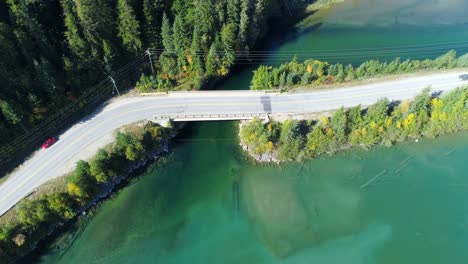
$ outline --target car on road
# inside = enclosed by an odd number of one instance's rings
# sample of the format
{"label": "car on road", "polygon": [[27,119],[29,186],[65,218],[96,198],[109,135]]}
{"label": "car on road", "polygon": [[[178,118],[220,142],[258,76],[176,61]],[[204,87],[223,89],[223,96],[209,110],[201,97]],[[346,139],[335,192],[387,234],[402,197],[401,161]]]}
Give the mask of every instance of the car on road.
{"label": "car on road", "polygon": [[44,149],[48,148],[56,142],[56,138],[54,137],[51,137],[47,138],[45,142],[42,144],[42,148]]}
{"label": "car on road", "polygon": [[462,74],[464,75],[460,75],[459,78],[463,81],[467,81],[468,79],[468,74]]}

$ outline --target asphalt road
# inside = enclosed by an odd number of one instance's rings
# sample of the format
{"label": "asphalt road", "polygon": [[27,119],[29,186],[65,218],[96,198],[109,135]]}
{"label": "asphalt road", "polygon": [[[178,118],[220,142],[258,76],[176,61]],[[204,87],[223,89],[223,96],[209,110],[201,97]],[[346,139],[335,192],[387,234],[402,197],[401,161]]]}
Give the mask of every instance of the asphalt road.
{"label": "asphalt road", "polygon": [[71,171],[78,160],[90,158],[97,150],[113,140],[113,132],[121,126],[142,120],[151,120],[158,117],[189,118],[195,114],[197,120],[203,119],[203,115],[209,115],[223,117],[219,119],[231,119],[228,116],[271,113],[276,114],[301,114],[319,112],[336,109],[342,106],[351,107],[359,104],[369,105],[384,97],[393,100],[401,100],[413,97],[426,87],[431,86],[432,91],[447,91],[468,83],[459,79],[459,75],[467,72],[458,70],[457,72],[442,73],[349,87],[317,91],[285,94],[270,94],[261,92],[239,91],[181,92],[167,95],[121,98],[114,101],[106,106],[100,111],[78,123],[58,137],[58,142],[49,148],[36,151],[32,157],[14,171],[0,187],[0,215],[6,212],[24,197],[31,193],[39,186],[49,180],[63,175]]}

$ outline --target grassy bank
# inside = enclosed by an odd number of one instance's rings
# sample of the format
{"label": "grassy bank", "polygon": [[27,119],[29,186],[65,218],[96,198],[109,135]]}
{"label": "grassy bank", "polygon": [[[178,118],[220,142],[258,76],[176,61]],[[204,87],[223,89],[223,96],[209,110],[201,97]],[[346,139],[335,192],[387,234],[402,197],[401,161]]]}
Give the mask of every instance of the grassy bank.
{"label": "grassy bank", "polygon": [[98,200],[107,195],[117,183],[121,181],[135,169],[142,166],[148,161],[167,149],[168,140],[175,134],[175,129],[162,127],[156,124],[150,123],[141,126],[126,127],[117,133],[116,141],[102,149],[89,161],[79,161],[71,174],[48,183],[41,187],[33,194],[25,199],[1,218],[0,237],[0,258],[3,263],[9,263],[14,261],[32,250],[39,241],[47,236],[54,228],[90,207]]}
{"label": "grassy bank", "polygon": [[361,147],[366,149],[379,144],[390,146],[397,142],[424,137],[434,138],[440,135],[468,129],[468,87],[463,87],[441,95],[434,95],[429,93],[429,89],[425,90],[412,101],[394,102],[383,99],[364,110],[359,106],[346,110],[342,108],[337,111],[330,117],[323,117],[318,120],[287,120],[283,123],[272,121],[265,123],[258,119],[246,122],[242,125],[239,133],[241,142],[245,149],[258,161],[284,161],[310,159],[323,154],[332,154],[336,152],[354,147]]}

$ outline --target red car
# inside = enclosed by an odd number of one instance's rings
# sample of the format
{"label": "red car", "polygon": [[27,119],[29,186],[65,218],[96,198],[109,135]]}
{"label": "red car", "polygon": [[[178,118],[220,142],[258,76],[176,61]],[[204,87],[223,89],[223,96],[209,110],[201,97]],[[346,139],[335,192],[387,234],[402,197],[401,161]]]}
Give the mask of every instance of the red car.
{"label": "red car", "polygon": [[42,144],[42,148],[46,149],[47,148],[54,144],[56,141],[55,137],[51,137],[49,138]]}

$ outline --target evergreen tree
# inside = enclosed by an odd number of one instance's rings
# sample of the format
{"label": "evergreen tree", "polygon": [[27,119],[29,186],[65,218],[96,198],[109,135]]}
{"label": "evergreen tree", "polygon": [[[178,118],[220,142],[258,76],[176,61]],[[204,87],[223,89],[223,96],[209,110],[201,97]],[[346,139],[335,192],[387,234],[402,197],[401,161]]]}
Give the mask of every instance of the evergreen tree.
{"label": "evergreen tree", "polygon": [[196,26],[194,29],[191,47],[190,50],[191,50],[192,64],[193,70],[195,74],[195,78],[199,78],[199,77],[203,71],[202,61],[202,57],[200,54],[201,37],[200,35],[199,28]]}
{"label": "evergreen tree", "polygon": [[247,44],[248,31],[250,24],[251,3],[251,0],[240,0],[241,2],[241,8],[239,24],[239,32],[238,30],[239,38],[239,43],[241,47],[245,47],[248,43]]}
{"label": "evergreen tree", "polygon": [[196,15],[197,21],[196,19],[195,23],[197,27],[198,25],[201,38],[201,48],[205,51],[209,50],[210,45],[214,39],[216,34],[215,33],[217,29],[216,24],[216,18],[215,9],[212,0],[198,0],[196,4],[197,6],[196,11]]}
{"label": "evergreen tree", "polygon": [[140,27],[138,22],[135,16],[135,13],[129,1],[131,0],[118,0],[117,6],[118,12],[118,29],[120,38],[122,39],[123,45],[130,53],[136,54],[142,51],[142,42],[140,36],[141,34],[139,29]]}
{"label": "evergreen tree", "polygon": [[346,135],[348,124],[347,114],[346,113],[343,107],[342,107],[333,115],[330,122],[330,126],[335,136],[335,149],[339,148],[339,146],[345,143],[346,139]]}
{"label": "evergreen tree", "polygon": [[[94,68],[98,67],[102,69],[98,71],[93,71],[99,73],[112,74],[112,65],[117,58],[119,58],[120,52],[118,53],[121,41],[118,37],[118,32],[115,14],[117,14],[114,5],[105,0],[75,0],[76,10],[76,15],[78,19],[85,39],[89,46],[85,56],[93,58],[91,67]],[[102,75],[94,73],[96,77]],[[80,62],[77,63],[79,66]]]}
{"label": "evergreen tree", "polygon": [[174,45],[172,29],[170,21],[165,12],[163,15],[161,32],[162,42],[165,52],[171,53],[175,52]]}
{"label": "evergreen tree", "polygon": [[111,45],[108,41],[104,40],[103,41],[102,45],[103,53],[103,60],[104,70],[107,76],[108,75],[112,75],[113,73],[113,64],[115,55]]}
{"label": "evergreen tree", "polygon": [[51,59],[55,56],[56,57],[55,49],[51,49],[52,44],[48,40],[48,38],[42,26],[37,20],[34,13],[29,12],[28,6],[33,3],[21,0],[5,0],[9,7],[10,18],[12,19],[13,31],[20,45],[23,54],[28,58],[34,58],[37,53],[38,46],[42,54],[47,56],[47,58]]}
{"label": "evergreen tree", "polygon": [[66,29],[65,34],[68,44],[68,45],[75,55],[82,61],[86,62],[91,59],[89,55],[90,51],[89,46],[82,33],[81,24],[80,26],[76,11],[76,6],[74,0],[61,0],[61,5],[63,10],[64,22]]}
{"label": "evergreen tree", "polygon": [[240,17],[240,0],[229,0],[231,1],[227,1],[227,12],[228,22],[233,24],[237,26],[239,25]]}
{"label": "evergreen tree", "polygon": [[233,24],[225,24],[222,29],[221,34],[221,41],[223,45],[224,54],[223,55],[223,66],[226,67],[230,67],[234,62],[235,57],[234,48],[236,41],[235,29],[235,25]]}
{"label": "evergreen tree", "polygon": [[183,70],[184,66],[186,66],[186,50],[188,49],[189,45],[189,38],[187,30],[182,17],[181,15],[177,15],[174,21],[173,28],[172,33],[173,31],[173,38],[172,36],[174,49],[177,56],[177,57],[178,68],[181,73]]}
{"label": "evergreen tree", "polygon": [[16,88],[14,88],[15,84],[19,83],[20,79],[17,78],[18,72],[22,70],[20,55],[17,49],[16,45],[16,41],[10,26],[7,24],[0,22],[0,85],[2,97],[14,97]]}
{"label": "evergreen tree", "polygon": [[216,24],[219,25],[224,23],[227,21],[226,8],[226,3],[223,1],[219,1],[215,3],[216,17],[217,19]]}
{"label": "evergreen tree", "polygon": [[252,17],[252,22],[248,31],[249,46],[253,46],[256,42],[260,35],[261,29],[265,27],[264,23],[266,23],[265,17],[265,13],[269,8],[268,4],[272,1],[268,0],[256,0],[256,2]]}
{"label": "evergreen tree", "polygon": [[[174,0],[171,10],[175,15],[180,15],[184,16],[187,15],[188,12],[193,3],[193,0]],[[197,3],[194,5],[196,6],[199,4]]]}
{"label": "evergreen tree", "polygon": [[161,23],[163,14],[164,6],[164,0],[143,0],[143,4],[144,26],[144,30],[145,42],[152,48],[158,49],[162,46],[162,42],[160,34],[161,34]]}
{"label": "evergreen tree", "polygon": [[57,91],[57,83],[54,77],[53,69],[52,68],[50,64],[45,58],[41,58],[39,61],[35,60],[34,61],[34,67],[36,74],[36,81],[41,84],[41,85],[49,97],[52,98],[56,95]]}
{"label": "evergreen tree", "polygon": [[93,48],[98,52],[102,52],[103,39],[111,42],[115,39],[116,31],[112,8],[107,0],[75,0],[77,13],[81,25],[85,36],[88,41],[93,44]]}
{"label": "evergreen tree", "polygon": [[208,55],[206,56],[206,60],[205,65],[207,78],[215,75],[217,71],[217,60],[218,56],[217,53],[216,42],[213,42],[210,48]]}
{"label": "evergreen tree", "polygon": [[22,116],[17,109],[15,109],[12,105],[5,101],[0,100],[0,108],[1,112],[5,118],[9,123],[14,125],[19,124],[22,120]]}

